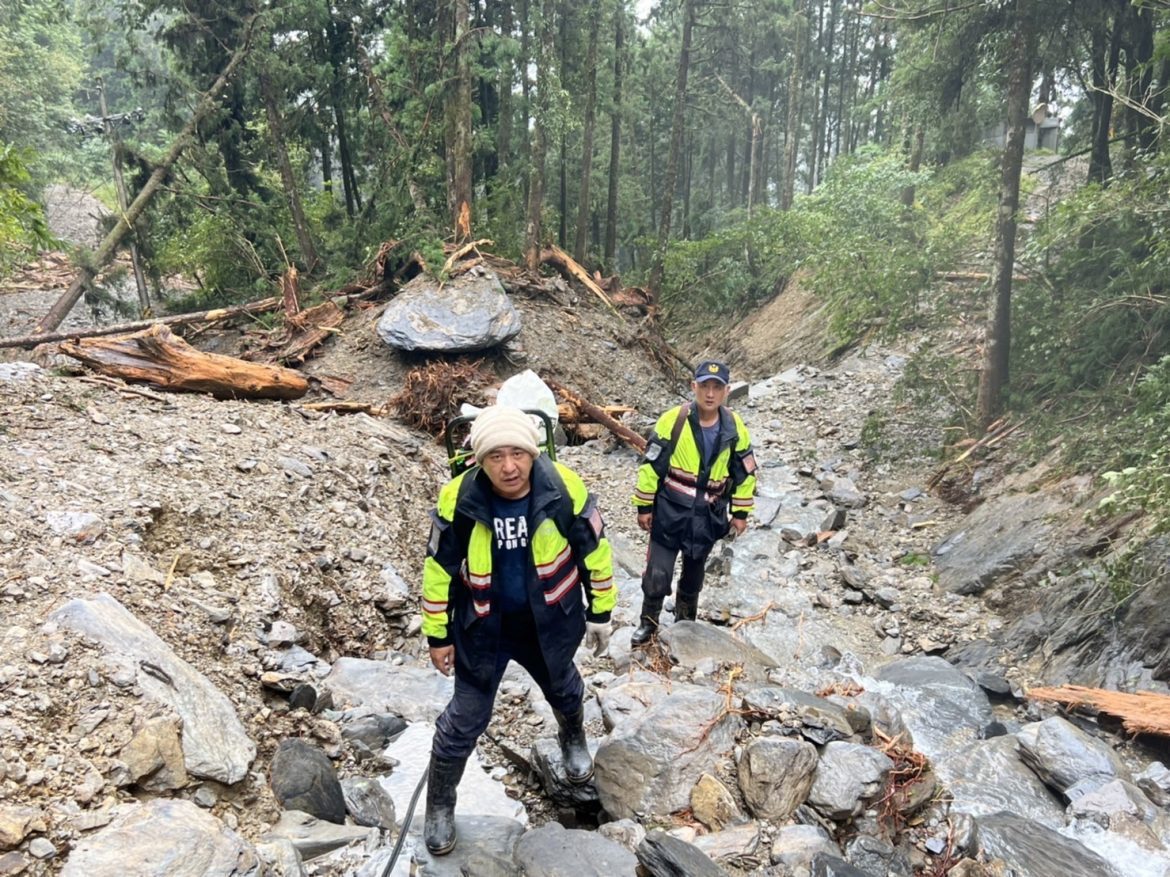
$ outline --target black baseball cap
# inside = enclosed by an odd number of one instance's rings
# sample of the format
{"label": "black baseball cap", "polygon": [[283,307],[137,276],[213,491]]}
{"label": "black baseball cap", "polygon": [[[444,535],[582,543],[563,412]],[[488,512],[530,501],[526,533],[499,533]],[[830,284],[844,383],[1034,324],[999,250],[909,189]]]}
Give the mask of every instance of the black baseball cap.
{"label": "black baseball cap", "polygon": [[728,366],[724,363],[714,360],[705,360],[696,367],[694,375],[694,379],[698,384],[710,380],[717,380],[725,385],[729,383],[730,375]]}

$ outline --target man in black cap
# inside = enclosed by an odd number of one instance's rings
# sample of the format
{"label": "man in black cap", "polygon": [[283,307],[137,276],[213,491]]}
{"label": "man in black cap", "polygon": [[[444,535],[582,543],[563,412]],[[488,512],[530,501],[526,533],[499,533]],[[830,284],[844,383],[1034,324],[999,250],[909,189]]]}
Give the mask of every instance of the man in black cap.
{"label": "man in black cap", "polygon": [[640,528],[651,534],[646,566],[642,580],[643,602],[639,625],[630,642],[637,647],[646,644],[657,631],[663,600],[670,593],[676,558],[682,553],[682,568],[675,601],[675,620],[696,620],[706,561],[715,543],[732,529],[741,534],[753,509],[757,469],[748,432],[740,416],[726,407],[730,374],[726,363],[707,359],[696,368],[692,385],[694,400],[669,410],[659,417],[638,470],[638,482],[633,498]]}

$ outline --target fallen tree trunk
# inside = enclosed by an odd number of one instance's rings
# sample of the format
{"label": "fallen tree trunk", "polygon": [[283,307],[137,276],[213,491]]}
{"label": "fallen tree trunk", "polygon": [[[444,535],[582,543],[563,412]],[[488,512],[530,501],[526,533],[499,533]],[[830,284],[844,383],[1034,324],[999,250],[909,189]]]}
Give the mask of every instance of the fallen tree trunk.
{"label": "fallen tree trunk", "polygon": [[138,333],[114,338],[88,339],[66,342],[60,345],[61,352],[80,361],[98,372],[131,381],[150,383],[167,389],[208,393],[219,398],[249,398],[292,399],[302,397],[308,391],[308,380],[297,371],[274,366],[250,363],[233,357],[200,352],[172,334],[166,326],[157,325]]}
{"label": "fallen tree trunk", "polygon": [[607,414],[603,409],[589,402],[579,395],[553,380],[549,379],[545,382],[554,392],[560,395],[563,399],[584,412],[595,421],[604,426],[619,439],[640,453],[644,453],[646,446],[645,439]]}
{"label": "fallen tree trunk", "polygon": [[335,332],[344,320],[346,314],[332,299],[302,311],[287,321],[288,338],[271,357],[273,361],[285,364],[302,363],[313,350],[326,338]]}
{"label": "fallen tree trunk", "polygon": [[38,333],[48,333],[56,329],[68,314],[101,267],[111,259],[121,242],[160,187],[180,155],[193,139],[199,124],[208,113],[218,106],[218,98],[248,53],[253,26],[257,18],[254,14],[246,25],[244,40],[209,91],[204,94],[191,117],[131,204],[119,215],[118,220],[84,267],[80,269],[65,294],[61,296],[37,325]]}
{"label": "fallen tree trunk", "polygon": [[585,269],[566,252],[556,245],[551,245],[549,248],[541,251],[541,261],[552,265],[578,281],[601,300],[616,315],[619,315],[613,303],[608,296],[593,279]]}
{"label": "fallen tree trunk", "polygon": [[1065,685],[1054,688],[1033,688],[1026,693],[1029,698],[1062,704],[1074,708],[1086,706],[1121,719],[1124,729],[1132,734],[1147,733],[1170,736],[1170,696],[1156,692],[1144,691],[1129,693],[1071,685]]}
{"label": "fallen tree trunk", "polygon": [[242,305],[176,315],[167,317],[93,328],[71,332],[39,334],[0,340],[0,348],[31,348],[44,343],[54,343],[85,338],[131,333],[157,325],[184,325],[194,323],[212,323],[238,316],[263,313],[274,310],[281,306],[281,299],[274,297]]}

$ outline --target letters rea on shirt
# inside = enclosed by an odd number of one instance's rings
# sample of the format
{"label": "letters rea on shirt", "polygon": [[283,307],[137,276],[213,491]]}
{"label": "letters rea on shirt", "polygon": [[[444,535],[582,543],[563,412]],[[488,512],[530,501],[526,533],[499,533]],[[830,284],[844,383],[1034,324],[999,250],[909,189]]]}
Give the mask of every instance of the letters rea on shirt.
{"label": "letters rea on shirt", "polygon": [[494,517],[494,527],[497,549],[508,550],[527,547],[528,543],[528,527],[526,515],[515,517]]}

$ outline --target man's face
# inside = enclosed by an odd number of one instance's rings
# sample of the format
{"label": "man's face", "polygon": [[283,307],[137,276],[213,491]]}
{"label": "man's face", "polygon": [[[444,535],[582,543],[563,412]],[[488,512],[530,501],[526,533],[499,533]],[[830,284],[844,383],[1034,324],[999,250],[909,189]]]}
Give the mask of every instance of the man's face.
{"label": "man's face", "polygon": [[715,414],[720,406],[725,403],[728,392],[728,386],[717,379],[709,379],[701,382],[693,381],[692,385],[695,401],[701,416],[709,417]]}
{"label": "man's face", "polygon": [[478,461],[487,475],[496,493],[505,499],[518,499],[527,495],[530,489],[530,475],[534,460],[533,456],[526,450],[509,446],[495,449]]}

